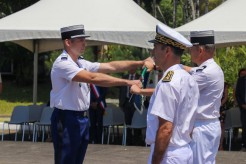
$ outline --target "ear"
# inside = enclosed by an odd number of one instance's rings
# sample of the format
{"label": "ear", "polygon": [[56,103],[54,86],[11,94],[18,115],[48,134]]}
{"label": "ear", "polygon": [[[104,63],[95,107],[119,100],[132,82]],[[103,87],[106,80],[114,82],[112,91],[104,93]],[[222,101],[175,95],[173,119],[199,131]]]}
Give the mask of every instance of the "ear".
{"label": "ear", "polygon": [[71,42],[69,39],[65,39],[64,42],[66,46],[70,46]]}
{"label": "ear", "polygon": [[167,53],[167,54],[171,51],[172,51],[170,46],[167,46],[165,49],[165,53]]}
{"label": "ear", "polygon": [[204,47],[200,46],[199,47],[199,54],[203,54],[204,50]]}

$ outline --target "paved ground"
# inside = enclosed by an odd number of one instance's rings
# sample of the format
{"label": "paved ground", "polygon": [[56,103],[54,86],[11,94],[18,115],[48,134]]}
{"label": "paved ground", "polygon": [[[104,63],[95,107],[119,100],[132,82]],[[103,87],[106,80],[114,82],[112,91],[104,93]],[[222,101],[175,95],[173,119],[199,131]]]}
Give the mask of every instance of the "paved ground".
{"label": "paved ground", "polygon": [[[0,143],[0,164],[51,164],[53,163],[53,148],[51,142],[38,142],[34,143],[29,141],[22,142],[18,141],[17,142],[11,141],[4,141]],[[149,147],[139,146],[131,146],[111,145],[93,144],[89,144],[84,164],[142,164],[147,163],[147,160],[149,152]],[[227,151],[220,151],[217,156],[217,164],[246,164],[246,152],[232,151],[231,152]]]}

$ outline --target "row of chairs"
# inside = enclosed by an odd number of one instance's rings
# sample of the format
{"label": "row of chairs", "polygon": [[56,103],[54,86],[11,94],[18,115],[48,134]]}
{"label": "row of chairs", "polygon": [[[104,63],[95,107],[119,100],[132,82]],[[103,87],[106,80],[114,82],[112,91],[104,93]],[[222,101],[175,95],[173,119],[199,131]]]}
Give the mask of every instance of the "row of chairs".
{"label": "row of chairs", "polygon": [[240,111],[239,107],[236,107],[232,108],[226,111],[226,115],[225,122],[224,126],[226,134],[227,134],[226,137],[226,143],[227,145],[228,136],[229,134],[229,151],[231,151],[231,142],[234,128],[240,128],[242,127],[240,115]]}
{"label": "row of chairs", "polygon": [[[30,128],[32,124],[33,135],[32,138],[33,142],[37,142],[37,137],[40,127],[42,131],[42,143],[44,140],[44,136],[46,131],[46,127],[50,127],[51,123],[50,119],[53,111],[53,108],[41,105],[30,105],[28,106],[18,106],[14,107],[10,120],[3,122],[2,131],[2,142],[4,139],[4,128],[7,123],[8,129],[10,135],[10,125],[15,125],[15,141],[17,141],[18,127],[19,126],[22,132],[22,142],[24,141],[26,128],[28,128],[29,132],[29,138],[30,136]],[[123,126],[123,131],[122,144],[126,146],[126,139],[127,135],[126,130],[128,128],[135,129],[133,128],[141,129],[145,129],[147,126],[146,120],[147,110],[143,110],[143,112],[136,111],[133,116],[131,125],[126,125],[124,122],[124,113],[120,108],[113,104],[108,104],[107,107],[106,112],[103,119],[103,126],[107,131],[107,144],[109,144],[111,133],[111,129],[113,129],[113,135],[114,133],[114,127],[117,127],[117,132],[119,135],[119,129],[118,131],[119,126]],[[103,129],[102,140],[102,145],[104,140],[104,131]],[[114,134],[112,139],[114,140]]]}
{"label": "row of chairs", "polygon": [[[120,108],[113,104],[108,104],[105,112],[106,112],[103,118],[103,126],[107,131],[107,144],[109,144],[110,137],[111,133],[111,128],[113,131],[113,136],[112,140],[114,141],[114,127],[118,128],[117,129],[117,134],[119,134],[119,126],[123,126],[123,128],[122,145],[126,146],[127,131],[128,127],[130,129],[146,129],[147,125],[147,110],[144,109],[142,112],[137,111],[137,110],[134,112],[132,120],[131,125],[126,125],[124,119],[124,114],[122,110]],[[103,129],[102,140],[102,145],[104,141],[104,131]]]}
{"label": "row of chairs", "polygon": [[[103,124],[104,128],[108,129],[108,134],[107,144],[109,144],[109,141],[111,133],[111,127],[114,131],[114,127],[116,126],[118,130],[118,126],[123,125],[123,134],[122,145],[126,145],[127,132],[127,128],[136,129],[145,129],[147,126],[146,119],[147,121],[147,110],[143,110],[142,114],[138,111],[135,111],[133,116],[131,125],[128,125],[124,124],[124,115],[122,111],[116,106],[112,104],[107,106],[109,107],[106,110],[107,114],[104,117]],[[226,133],[228,134],[226,137],[226,144],[229,136],[229,152],[231,149],[231,144],[232,136],[234,128],[241,128],[242,126],[240,116],[240,109],[237,107],[230,109],[226,111],[225,128]],[[102,139],[102,145],[103,143],[104,138],[104,134],[103,132]]]}
{"label": "row of chairs", "polygon": [[33,127],[33,141],[36,141],[37,139],[37,129],[39,129],[39,127],[42,127],[42,132],[43,134],[42,141],[44,140],[45,126],[50,126],[51,124],[50,120],[53,110],[54,109],[47,106],[40,105],[32,105],[28,106],[15,106],[11,115],[10,121],[5,121],[3,122],[2,131],[2,142],[4,139],[4,128],[7,123],[8,127],[9,135],[10,133],[10,125],[15,125],[15,141],[17,141],[18,127],[17,129],[18,125],[22,131],[22,142],[24,141],[25,135],[26,127],[28,127],[29,133],[29,138],[30,136],[30,125],[34,126]]}

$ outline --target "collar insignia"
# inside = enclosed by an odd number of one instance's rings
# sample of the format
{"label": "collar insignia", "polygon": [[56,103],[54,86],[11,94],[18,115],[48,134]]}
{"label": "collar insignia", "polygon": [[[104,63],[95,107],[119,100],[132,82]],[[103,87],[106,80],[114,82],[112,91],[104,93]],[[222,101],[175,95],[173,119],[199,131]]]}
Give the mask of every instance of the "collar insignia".
{"label": "collar insignia", "polygon": [[85,58],[83,56],[79,56],[78,59],[79,60],[83,60]]}
{"label": "collar insignia", "polygon": [[61,56],[61,60],[67,60],[68,56],[67,54],[62,54]]}
{"label": "collar insignia", "polygon": [[162,80],[162,82],[170,82],[172,79],[174,72],[175,71],[169,71]]}
{"label": "collar insignia", "polygon": [[208,66],[205,65],[196,70],[196,72],[201,72]]}

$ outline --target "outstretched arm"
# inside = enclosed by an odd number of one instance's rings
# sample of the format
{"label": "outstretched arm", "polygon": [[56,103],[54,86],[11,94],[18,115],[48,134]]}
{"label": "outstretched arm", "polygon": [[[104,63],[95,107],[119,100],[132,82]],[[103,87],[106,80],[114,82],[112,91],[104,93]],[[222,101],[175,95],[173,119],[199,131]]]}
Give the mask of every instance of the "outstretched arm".
{"label": "outstretched arm", "polygon": [[154,88],[148,88],[142,89],[138,86],[136,85],[132,85],[131,89],[130,90],[131,93],[141,95],[147,96],[151,96],[153,94],[154,90]]}
{"label": "outstretched arm", "polygon": [[143,61],[114,61],[106,63],[101,63],[99,68],[98,72],[103,73],[113,73],[122,72],[130,70],[137,69],[138,67],[142,67],[144,66],[148,68],[148,71],[152,70],[154,66],[153,64],[153,60],[150,58],[148,58]]}
{"label": "outstretched arm", "polygon": [[99,68],[98,72],[103,73],[114,73],[127,71],[133,69],[137,69],[137,68],[142,66],[144,63],[144,61],[114,61],[106,63],[101,63]]}
{"label": "outstretched arm", "polygon": [[84,70],[82,70],[76,74],[72,80],[73,81],[89,83],[92,83],[99,86],[109,87],[112,86],[130,86],[135,84],[136,85],[141,87],[141,82],[138,80],[130,80],[117,78],[106,74],[101,73],[97,73],[91,72]]}

